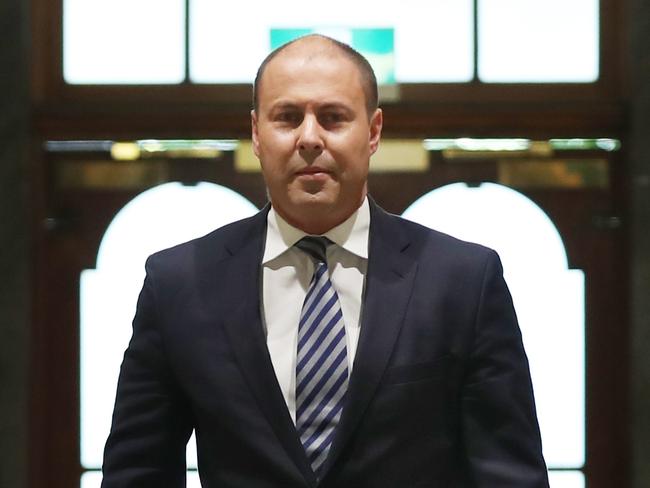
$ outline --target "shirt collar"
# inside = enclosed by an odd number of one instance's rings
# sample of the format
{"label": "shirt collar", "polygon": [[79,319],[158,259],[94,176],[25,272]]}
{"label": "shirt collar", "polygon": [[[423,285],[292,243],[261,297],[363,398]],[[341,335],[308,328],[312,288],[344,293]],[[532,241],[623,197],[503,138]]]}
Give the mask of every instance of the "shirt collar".
{"label": "shirt collar", "polygon": [[[357,211],[342,223],[323,234],[342,248],[364,259],[368,259],[368,247],[370,216],[368,198],[366,197]],[[267,230],[265,248],[262,263],[265,264],[274,259],[289,249],[299,240],[308,234],[288,223],[271,208],[267,216]]]}

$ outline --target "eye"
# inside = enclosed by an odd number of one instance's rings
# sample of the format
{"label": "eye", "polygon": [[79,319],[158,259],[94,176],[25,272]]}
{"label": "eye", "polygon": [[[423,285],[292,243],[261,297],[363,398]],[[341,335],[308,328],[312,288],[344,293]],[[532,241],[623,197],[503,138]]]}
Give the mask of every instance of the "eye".
{"label": "eye", "polygon": [[273,119],[278,122],[285,124],[294,125],[299,125],[302,119],[302,114],[296,111],[290,110],[284,110],[276,113]]}
{"label": "eye", "polygon": [[328,111],[323,113],[319,117],[320,123],[324,126],[335,126],[345,121],[346,120],[344,112],[334,111]]}

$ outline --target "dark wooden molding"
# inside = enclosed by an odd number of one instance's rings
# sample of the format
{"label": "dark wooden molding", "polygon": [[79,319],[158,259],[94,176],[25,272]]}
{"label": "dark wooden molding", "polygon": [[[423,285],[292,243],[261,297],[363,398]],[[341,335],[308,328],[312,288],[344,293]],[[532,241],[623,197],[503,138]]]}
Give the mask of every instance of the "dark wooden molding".
{"label": "dark wooden molding", "polygon": [[[523,103],[483,102],[384,104],[383,108],[385,122],[384,137],[530,137],[534,138],[565,137],[622,137],[626,132],[627,108],[623,103],[609,102],[557,102],[548,101]],[[34,110],[33,125],[41,139],[48,140],[85,139],[195,138],[250,138],[250,109],[247,105],[206,103],[117,103],[96,102],[92,103],[57,103],[43,104]]]}

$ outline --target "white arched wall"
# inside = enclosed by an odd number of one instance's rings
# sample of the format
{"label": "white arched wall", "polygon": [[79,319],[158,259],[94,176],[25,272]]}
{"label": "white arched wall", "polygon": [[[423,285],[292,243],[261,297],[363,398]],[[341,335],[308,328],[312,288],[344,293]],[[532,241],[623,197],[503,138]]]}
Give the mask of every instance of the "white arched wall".
{"label": "white arched wall", "polygon": [[[202,183],[192,186],[186,186],[179,183],[167,183],[148,190],[133,199],[119,211],[105,232],[98,251],[96,269],[83,271],[80,278],[80,362],[81,466],[94,471],[101,468],[104,443],[109,432],[120,364],[132,332],[131,325],[138,294],[144,278],[144,264],[147,257],[154,252],[200,236],[228,223],[254,214],[258,210],[252,203],[237,193],[225,187],[210,183]],[[82,477],[82,488],[100,487],[101,472],[91,471]],[[188,467],[196,467],[195,441],[188,442]],[[188,487],[199,486],[197,473],[188,475]]]}
{"label": "white arched wall", "polygon": [[[477,187],[470,187],[463,183],[455,183],[434,190],[418,199],[402,214],[405,218],[465,240],[479,243],[494,249],[499,253],[504,267],[504,275],[512,294],[530,364],[546,461],[549,467],[552,488],[579,488],[584,486],[584,478],[580,470],[585,462],[585,406],[584,273],[580,270],[568,270],[566,252],[561,238],[553,222],[535,203],[517,191],[501,185],[485,183]],[[553,471],[554,467],[570,471]]]}

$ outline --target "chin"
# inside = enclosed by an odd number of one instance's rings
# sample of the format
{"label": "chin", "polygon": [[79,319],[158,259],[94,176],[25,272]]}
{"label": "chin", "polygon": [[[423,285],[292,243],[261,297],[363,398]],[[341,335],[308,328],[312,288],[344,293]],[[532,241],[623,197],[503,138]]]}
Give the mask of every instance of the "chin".
{"label": "chin", "polygon": [[295,192],[290,199],[296,204],[315,204],[320,205],[324,204],[328,205],[332,205],[336,203],[338,195],[321,186],[317,187],[307,188],[303,187]]}

